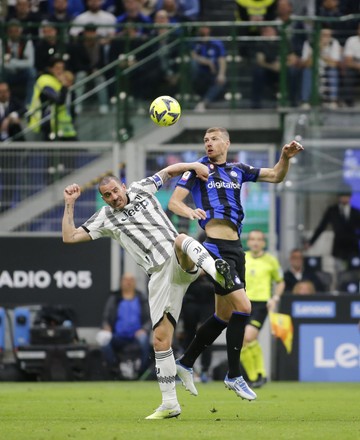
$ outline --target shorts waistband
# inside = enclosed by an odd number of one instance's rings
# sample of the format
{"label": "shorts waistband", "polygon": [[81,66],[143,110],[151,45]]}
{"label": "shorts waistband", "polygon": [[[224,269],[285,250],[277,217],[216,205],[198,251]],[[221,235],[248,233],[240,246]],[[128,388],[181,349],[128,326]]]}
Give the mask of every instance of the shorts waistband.
{"label": "shorts waistband", "polygon": [[217,245],[222,243],[227,245],[239,247],[242,247],[241,239],[240,238],[236,240],[229,240],[213,238],[207,237],[205,241],[205,242],[210,243],[216,244]]}

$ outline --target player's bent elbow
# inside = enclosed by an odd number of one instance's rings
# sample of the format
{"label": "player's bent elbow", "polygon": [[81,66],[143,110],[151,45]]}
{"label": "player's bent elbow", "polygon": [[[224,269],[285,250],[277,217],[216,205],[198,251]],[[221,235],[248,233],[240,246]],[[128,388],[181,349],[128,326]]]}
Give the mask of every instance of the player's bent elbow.
{"label": "player's bent elbow", "polygon": [[72,244],[77,243],[77,241],[75,237],[76,236],[63,236],[63,243],[68,244]]}
{"label": "player's bent elbow", "polygon": [[168,209],[172,212],[176,214],[177,214],[176,210],[177,204],[174,200],[170,199],[168,203]]}
{"label": "player's bent elbow", "polygon": [[276,176],[273,181],[273,183],[279,183],[283,182],[284,178],[284,176]]}

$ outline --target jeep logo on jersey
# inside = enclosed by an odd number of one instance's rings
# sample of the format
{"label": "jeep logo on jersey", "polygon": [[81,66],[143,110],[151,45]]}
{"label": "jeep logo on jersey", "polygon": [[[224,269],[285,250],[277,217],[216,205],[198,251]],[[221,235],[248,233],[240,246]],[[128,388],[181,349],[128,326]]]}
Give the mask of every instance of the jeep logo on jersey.
{"label": "jeep logo on jersey", "polygon": [[208,189],[216,188],[217,189],[223,189],[221,188],[228,189],[241,189],[241,185],[240,183],[232,182],[223,182],[225,181],[215,182],[213,181],[207,184]]}
{"label": "jeep logo on jersey", "polygon": [[123,216],[120,219],[121,222],[125,221],[130,217],[132,217],[137,214],[136,213],[146,209],[149,204],[150,203],[146,200],[142,200],[137,203],[134,204],[132,208],[124,210],[123,212]]}

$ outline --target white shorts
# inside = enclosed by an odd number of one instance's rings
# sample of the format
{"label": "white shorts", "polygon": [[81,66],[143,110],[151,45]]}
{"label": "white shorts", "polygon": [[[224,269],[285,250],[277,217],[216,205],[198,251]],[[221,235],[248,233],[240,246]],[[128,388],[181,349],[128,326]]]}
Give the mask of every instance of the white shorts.
{"label": "white shorts", "polygon": [[160,321],[165,313],[169,313],[177,323],[181,310],[183,298],[190,284],[197,279],[200,274],[201,269],[195,267],[196,272],[190,273],[184,271],[178,262],[175,251],[174,251],[170,259],[166,261],[159,271],[152,273],[148,286],[149,292],[149,301],[150,313],[153,327]]}

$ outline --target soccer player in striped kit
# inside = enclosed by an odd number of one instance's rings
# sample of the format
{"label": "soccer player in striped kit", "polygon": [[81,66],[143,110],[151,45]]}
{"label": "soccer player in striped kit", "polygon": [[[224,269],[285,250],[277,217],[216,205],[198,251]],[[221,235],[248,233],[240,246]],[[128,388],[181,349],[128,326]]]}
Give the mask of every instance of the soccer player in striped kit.
{"label": "soccer player in striped kit", "polygon": [[[230,144],[229,132],[225,129],[216,127],[207,129],[204,138],[206,156],[198,160],[209,168],[209,177],[207,181],[196,179],[192,171],[185,172],[179,180],[168,206],[176,214],[191,219],[198,219],[201,227],[205,230],[207,237],[203,245],[213,257],[225,260],[230,265],[231,277],[235,284],[231,288],[215,286],[215,313],[199,328],[195,337],[181,358],[176,361],[177,373],[187,390],[194,395],[198,394],[193,381],[193,364],[205,348],[213,343],[226,327],[226,334],[228,365],[228,372],[224,380],[225,386],[242,398],[250,401],[256,399],[256,394],[248,385],[240,374],[240,354],[243,344],[245,328],[251,312],[251,304],[245,290],[245,256],[241,246],[240,236],[244,214],[241,202],[241,188],[243,183],[259,181],[274,183],[282,182],[288,172],[290,159],[304,149],[298,142],[293,141],[283,147],[279,160],[273,168],[257,168],[241,163],[227,163],[227,155]],[[183,202],[191,191],[196,208],[190,208]]]}
{"label": "soccer player in striped kit", "polygon": [[215,261],[201,244],[187,235],[178,233],[163,210],[155,194],[168,179],[178,176],[188,170],[193,170],[198,179],[208,180],[208,168],[199,162],[189,163],[181,163],[171,165],[152,176],[131,184],[128,188],[115,176],[106,176],[99,182],[99,191],[103,199],[108,204],[98,211],[80,227],[75,227],[74,216],[75,203],[81,193],[79,185],[75,183],[66,187],[64,191],[65,206],[62,226],[63,242],[68,243],[84,242],[104,237],[111,237],[127,250],[137,263],[150,276],[149,287],[149,302],[152,324],[157,378],[162,395],[162,403],[153,414],[149,415],[146,419],[164,419],[178,416],[181,412],[175,389],[176,363],[171,346],[175,326],[180,314],[183,297],[188,287],[200,274],[199,266],[223,286],[233,285],[228,264],[220,259]]}

